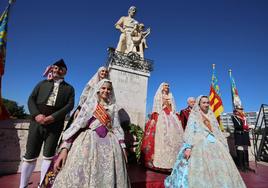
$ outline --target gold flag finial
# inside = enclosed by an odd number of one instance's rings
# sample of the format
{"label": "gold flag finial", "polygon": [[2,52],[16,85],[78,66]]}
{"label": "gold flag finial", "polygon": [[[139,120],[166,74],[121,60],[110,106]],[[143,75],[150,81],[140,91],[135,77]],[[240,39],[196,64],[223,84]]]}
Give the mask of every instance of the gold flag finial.
{"label": "gold flag finial", "polygon": [[15,3],[16,0],[9,0],[9,4]]}
{"label": "gold flag finial", "polygon": [[229,75],[231,75],[232,71],[233,70],[229,69]]}
{"label": "gold flag finial", "polygon": [[213,69],[215,69],[216,64],[212,64]]}

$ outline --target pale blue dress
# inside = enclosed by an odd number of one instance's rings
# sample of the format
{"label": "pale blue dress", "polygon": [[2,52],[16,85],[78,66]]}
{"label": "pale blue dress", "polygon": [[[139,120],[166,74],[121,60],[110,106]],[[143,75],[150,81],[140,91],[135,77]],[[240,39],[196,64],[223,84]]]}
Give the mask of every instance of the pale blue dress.
{"label": "pale blue dress", "polygon": [[[184,145],[180,150],[172,172],[165,180],[165,187],[168,188],[217,188],[244,188],[246,187],[229,153],[229,152],[226,140],[219,128],[216,118],[210,109],[207,116],[212,126],[212,133],[203,123],[198,104],[196,106],[192,109],[184,136]],[[190,157],[188,161],[184,158],[184,152],[186,148],[192,148]]]}

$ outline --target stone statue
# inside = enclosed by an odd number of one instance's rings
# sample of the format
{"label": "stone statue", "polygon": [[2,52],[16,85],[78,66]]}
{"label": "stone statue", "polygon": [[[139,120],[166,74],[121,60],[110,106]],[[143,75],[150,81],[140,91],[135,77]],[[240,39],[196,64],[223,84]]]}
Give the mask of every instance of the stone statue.
{"label": "stone statue", "polygon": [[144,59],[144,49],[148,47],[146,43],[146,38],[150,33],[150,28],[148,28],[145,32],[144,29],[144,24],[142,23],[140,23],[135,25],[134,29],[131,34],[131,38],[132,42],[130,50],[139,54],[142,59]]}
{"label": "stone statue", "polygon": [[120,52],[127,53],[131,51],[132,42],[131,39],[131,34],[134,29],[135,25],[139,23],[134,18],[134,17],[136,13],[136,8],[135,6],[131,6],[128,11],[128,16],[123,16],[119,19],[115,25],[116,29],[120,30],[121,32],[121,33],[118,44],[116,50]]}
{"label": "stone statue", "polygon": [[145,32],[144,29],[144,24],[139,23],[138,21],[134,19],[135,13],[136,15],[137,10],[135,6],[131,6],[128,11],[128,16],[123,16],[119,19],[115,25],[116,29],[120,30],[121,34],[119,40],[116,50],[117,51],[125,53],[134,52],[138,53],[142,59],[143,57],[144,59],[144,49],[147,48],[146,42],[145,38],[150,34],[150,28],[148,28]]}

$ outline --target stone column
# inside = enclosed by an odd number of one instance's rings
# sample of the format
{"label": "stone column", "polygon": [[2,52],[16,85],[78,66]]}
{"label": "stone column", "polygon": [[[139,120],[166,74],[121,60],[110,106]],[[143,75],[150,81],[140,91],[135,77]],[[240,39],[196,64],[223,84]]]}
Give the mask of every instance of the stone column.
{"label": "stone column", "polygon": [[148,79],[150,75],[150,71],[152,70],[152,61],[146,59],[142,59],[135,53],[124,54],[119,52],[114,51],[113,49],[109,49],[109,54],[108,63],[110,78],[112,80],[118,107],[119,107],[119,114],[120,122],[122,126],[127,125],[131,123],[138,125],[144,129],[145,125],[146,111],[147,89],[148,83]]}

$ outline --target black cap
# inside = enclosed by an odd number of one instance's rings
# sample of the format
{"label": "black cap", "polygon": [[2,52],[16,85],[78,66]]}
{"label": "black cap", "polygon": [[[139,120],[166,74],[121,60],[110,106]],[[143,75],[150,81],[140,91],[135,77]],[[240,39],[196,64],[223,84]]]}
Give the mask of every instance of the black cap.
{"label": "black cap", "polygon": [[55,65],[59,67],[64,68],[67,70],[67,67],[63,59],[61,59],[59,60],[52,65]]}

